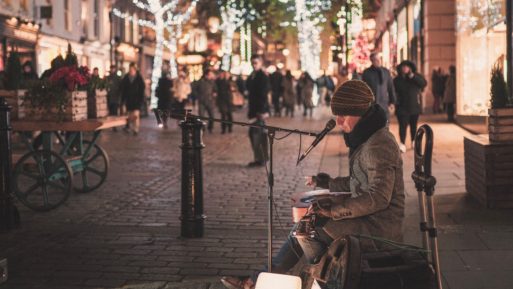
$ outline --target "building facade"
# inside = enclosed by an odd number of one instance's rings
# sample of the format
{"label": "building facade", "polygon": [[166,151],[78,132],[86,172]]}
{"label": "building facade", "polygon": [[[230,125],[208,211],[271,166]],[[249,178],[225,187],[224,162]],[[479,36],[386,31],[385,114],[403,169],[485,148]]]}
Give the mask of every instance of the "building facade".
{"label": "building facade", "polygon": [[[403,60],[412,60],[417,66],[419,71],[430,81],[433,70],[440,68],[447,73],[450,65],[456,65],[456,0],[450,0],[384,0],[378,12],[376,19],[376,48],[382,52],[384,65],[394,71],[395,66]],[[432,83],[428,80],[428,85],[422,96],[422,106],[425,112],[431,112],[433,105]]]}

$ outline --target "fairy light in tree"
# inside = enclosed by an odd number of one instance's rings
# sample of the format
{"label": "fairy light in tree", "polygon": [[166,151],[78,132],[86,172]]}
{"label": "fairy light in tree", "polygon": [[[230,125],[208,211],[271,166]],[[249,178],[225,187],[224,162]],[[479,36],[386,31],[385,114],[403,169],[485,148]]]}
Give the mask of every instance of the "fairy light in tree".
{"label": "fairy light in tree", "polygon": [[256,13],[254,9],[245,7],[244,1],[227,0],[223,5],[223,1],[219,1],[222,23],[219,29],[223,32],[222,47],[223,56],[222,59],[222,69],[226,71],[230,71],[231,65],[231,58],[233,51],[233,40],[235,31],[245,23],[246,19],[255,19]]}
{"label": "fairy light in tree", "polygon": [[[117,9],[113,9],[113,14],[118,17],[129,20],[142,26],[151,28],[155,31],[156,41],[155,53],[153,63],[153,67],[151,79],[151,108],[155,108],[157,105],[157,101],[155,93],[159,78],[161,77],[162,66],[163,62],[163,52],[164,46],[170,47],[174,45],[175,48],[178,46],[171,43],[165,39],[164,30],[170,25],[180,23],[180,25],[189,18],[198,0],[193,0],[184,14],[173,13],[181,0],[171,0],[164,4],[159,0],[148,0],[144,1],[138,0],[132,0],[132,3],[137,7],[154,15],[154,21],[155,22],[137,19],[127,13],[123,13]],[[175,54],[177,49],[170,49],[174,51]],[[170,20],[170,15],[172,15]]]}

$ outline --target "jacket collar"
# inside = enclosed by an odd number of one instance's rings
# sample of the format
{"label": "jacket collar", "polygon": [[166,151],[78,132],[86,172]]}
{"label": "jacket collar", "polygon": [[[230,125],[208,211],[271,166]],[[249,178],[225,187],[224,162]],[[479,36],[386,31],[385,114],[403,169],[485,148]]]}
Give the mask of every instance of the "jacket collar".
{"label": "jacket collar", "polygon": [[387,118],[384,110],[378,104],[374,104],[360,120],[355,126],[351,133],[344,134],[344,139],[346,144],[349,148],[349,154],[352,155],[356,149],[364,143],[376,132],[387,125]]}

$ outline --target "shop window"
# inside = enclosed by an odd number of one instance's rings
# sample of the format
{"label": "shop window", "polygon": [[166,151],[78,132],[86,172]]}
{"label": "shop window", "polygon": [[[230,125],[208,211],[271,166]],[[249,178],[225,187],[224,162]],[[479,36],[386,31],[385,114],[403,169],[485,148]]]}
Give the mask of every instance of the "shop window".
{"label": "shop window", "polygon": [[457,0],[457,35],[457,47],[456,51],[457,65],[457,113],[461,115],[486,115],[489,104],[490,80],[490,71],[494,64],[501,61],[506,53],[506,37],[505,10],[506,0]]}
{"label": "shop window", "polygon": [[63,0],[64,2],[64,26],[67,31],[71,31],[72,29],[72,13],[71,9],[70,0]]}

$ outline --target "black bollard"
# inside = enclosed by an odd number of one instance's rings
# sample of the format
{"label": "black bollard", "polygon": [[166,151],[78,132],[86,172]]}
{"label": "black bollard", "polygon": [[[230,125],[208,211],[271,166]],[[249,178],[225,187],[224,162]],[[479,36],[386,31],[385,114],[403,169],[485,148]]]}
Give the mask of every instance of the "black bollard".
{"label": "black bollard", "polygon": [[182,179],[181,220],[181,236],[188,238],[198,238],[203,237],[204,227],[204,221],[206,217],[203,213],[203,187],[202,160],[201,151],[204,147],[202,140],[202,135],[204,123],[198,119],[192,118],[187,116],[180,124],[182,131]]}
{"label": "black bollard", "polygon": [[10,108],[7,104],[4,97],[0,97],[0,232],[5,232],[11,230],[19,225],[19,215],[17,210],[13,203],[11,192],[12,192],[11,180],[12,172],[12,152],[10,135],[12,129],[10,125]]}

